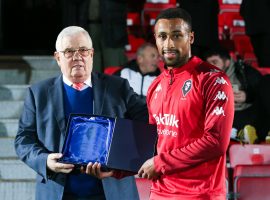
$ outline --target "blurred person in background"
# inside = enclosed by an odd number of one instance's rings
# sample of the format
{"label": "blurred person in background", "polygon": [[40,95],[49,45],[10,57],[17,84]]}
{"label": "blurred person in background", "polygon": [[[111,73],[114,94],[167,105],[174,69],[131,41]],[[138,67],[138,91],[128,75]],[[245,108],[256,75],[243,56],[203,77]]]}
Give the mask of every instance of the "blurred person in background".
{"label": "blurred person in background", "polygon": [[119,71],[114,74],[118,75],[128,80],[130,85],[134,90],[140,97],[145,99],[148,89],[153,80],[160,74],[160,71],[158,67],[159,57],[159,55],[156,46],[150,43],[145,43],[138,48],[136,55],[136,59],[132,60],[123,66],[125,67]]}
{"label": "blurred person in background", "polygon": [[259,71],[249,65],[245,63],[240,59],[235,62],[226,49],[217,48],[209,50],[204,53],[204,57],[206,61],[212,64],[225,72],[229,78],[233,88],[234,94],[234,100],[235,112],[233,124],[233,127],[237,129],[238,131],[244,128],[244,126],[249,125],[256,127],[256,122],[258,117],[258,91],[259,83],[262,77]]}

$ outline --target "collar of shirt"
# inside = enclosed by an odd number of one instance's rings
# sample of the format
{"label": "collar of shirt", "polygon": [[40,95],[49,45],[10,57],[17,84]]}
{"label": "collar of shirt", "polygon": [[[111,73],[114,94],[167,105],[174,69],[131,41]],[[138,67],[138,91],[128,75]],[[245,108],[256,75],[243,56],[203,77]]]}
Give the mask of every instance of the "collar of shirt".
{"label": "collar of shirt", "polygon": [[[63,75],[63,82],[68,85],[71,86],[72,86],[73,83],[70,81]],[[85,82],[84,80],[84,84],[88,85],[86,86],[92,87],[92,84],[90,76]]]}

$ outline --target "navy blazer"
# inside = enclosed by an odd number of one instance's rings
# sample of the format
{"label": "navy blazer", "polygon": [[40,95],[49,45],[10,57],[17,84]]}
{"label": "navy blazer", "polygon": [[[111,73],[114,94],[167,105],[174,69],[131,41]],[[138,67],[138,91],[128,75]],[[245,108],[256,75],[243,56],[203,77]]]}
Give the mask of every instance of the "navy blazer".
{"label": "navy blazer", "polygon": [[[66,174],[62,173],[48,173],[46,166],[47,157],[49,153],[61,152],[64,142],[66,126],[63,97],[63,84],[62,76],[48,79],[35,84],[28,89],[24,104],[24,108],[19,123],[19,128],[15,140],[15,146],[16,152],[20,159],[37,172],[36,185],[36,200],[61,200],[63,195],[66,178]],[[145,102],[141,101],[137,94],[134,93],[127,80],[114,76],[110,76],[103,74],[92,72],[92,78],[94,101],[94,114],[133,119],[148,121],[147,108]],[[118,180],[114,178],[107,178],[102,180],[106,198],[108,200],[128,200],[139,199],[134,179],[134,177],[128,177]]]}

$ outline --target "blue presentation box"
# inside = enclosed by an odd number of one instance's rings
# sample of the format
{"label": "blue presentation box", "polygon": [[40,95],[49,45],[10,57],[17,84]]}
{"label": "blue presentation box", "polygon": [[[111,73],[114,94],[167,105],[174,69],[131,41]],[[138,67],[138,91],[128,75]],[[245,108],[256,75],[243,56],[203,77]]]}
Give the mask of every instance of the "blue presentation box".
{"label": "blue presentation box", "polygon": [[76,114],[71,114],[69,118],[66,134],[65,142],[63,148],[63,157],[59,160],[65,163],[71,163],[77,166],[86,165],[90,162],[97,162],[101,163],[103,169],[115,169],[133,172],[137,172],[143,163],[148,159],[154,156],[157,137],[157,133],[156,126],[143,122],[125,119],[94,115]]}

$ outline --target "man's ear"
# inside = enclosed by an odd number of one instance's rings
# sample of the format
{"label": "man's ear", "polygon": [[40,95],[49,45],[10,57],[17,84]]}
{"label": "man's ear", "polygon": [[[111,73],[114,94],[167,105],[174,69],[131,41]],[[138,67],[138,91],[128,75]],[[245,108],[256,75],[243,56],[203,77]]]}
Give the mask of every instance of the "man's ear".
{"label": "man's ear", "polygon": [[94,49],[92,48],[90,51],[90,55],[92,59],[94,55]]}
{"label": "man's ear", "polygon": [[190,44],[193,44],[194,42],[194,32],[192,32],[194,31],[190,32]]}
{"label": "man's ear", "polygon": [[54,57],[57,62],[60,68],[60,59],[59,52],[55,51],[54,53]]}

